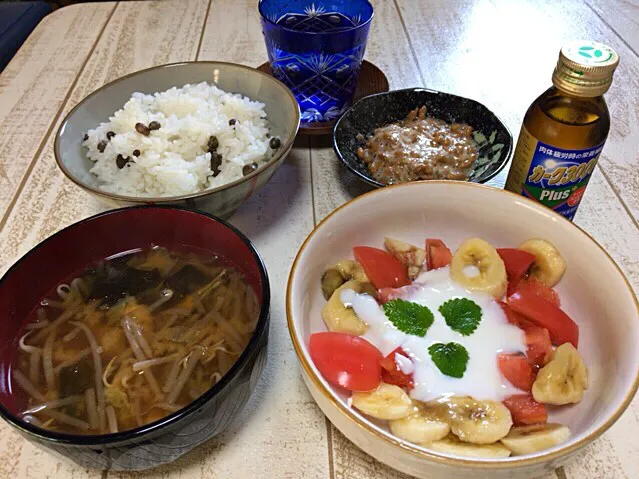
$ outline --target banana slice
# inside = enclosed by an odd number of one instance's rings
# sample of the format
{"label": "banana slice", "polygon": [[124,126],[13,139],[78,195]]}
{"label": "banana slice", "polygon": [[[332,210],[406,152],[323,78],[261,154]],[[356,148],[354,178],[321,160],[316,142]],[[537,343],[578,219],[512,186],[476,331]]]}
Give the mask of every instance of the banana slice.
{"label": "banana slice", "polygon": [[560,405],[580,402],[583,396],[584,391],[588,386],[588,374],[587,369],[580,355],[571,343],[565,343],[557,348],[553,353],[552,360],[539,371],[532,387],[533,398],[538,402],[547,404]]}
{"label": "banana slice", "polygon": [[408,275],[409,279],[414,280],[419,275],[426,260],[426,253],[424,249],[415,246],[401,241],[386,237],[384,241],[384,244],[387,250],[407,268]]}
{"label": "banana slice", "polygon": [[468,443],[460,441],[457,437],[452,434],[445,438],[431,443],[425,446],[436,452],[460,456],[476,458],[504,458],[511,456],[511,451],[498,442],[491,444],[485,444],[481,445]]}
{"label": "banana slice", "polygon": [[322,290],[325,298],[327,301],[332,296],[334,291],[347,281],[352,280],[358,281],[364,283],[371,283],[361,266],[358,262],[352,260],[344,259],[327,269],[322,276],[321,281]]}
{"label": "banana slice", "polygon": [[[493,246],[479,238],[471,238],[462,243],[453,256],[451,264],[451,278],[470,290],[479,291],[489,294],[498,299],[502,298],[506,292],[507,286],[507,277],[504,263]],[[469,266],[474,266],[478,269],[478,273],[471,277],[464,269]]]}
{"label": "banana slice", "polygon": [[351,289],[358,293],[366,292],[371,283],[364,283],[356,281],[348,281],[334,291],[331,297],[322,310],[322,317],[329,330],[333,332],[339,332],[357,335],[361,335],[365,333],[368,327],[366,323],[358,317],[351,307],[345,307],[341,300],[340,295],[341,291],[347,289]]}
{"label": "banana slice", "polygon": [[566,269],[566,264],[559,252],[550,242],[542,239],[530,239],[520,244],[519,249],[529,252],[535,256],[535,260],[530,270],[530,276],[537,279],[548,286],[551,287],[558,283]]}
{"label": "banana slice", "polygon": [[569,439],[571,432],[568,427],[560,424],[548,423],[550,424],[533,425],[529,426],[513,427],[511,431],[501,442],[516,455],[530,454],[553,447],[562,443]]}
{"label": "banana slice", "polygon": [[409,416],[399,419],[389,421],[389,426],[392,433],[399,438],[418,444],[424,444],[444,438],[450,431],[450,427],[448,423],[443,420],[437,410],[423,406],[414,406],[412,411]]}
{"label": "banana slice", "polygon": [[462,441],[477,444],[490,444],[499,440],[507,435],[513,423],[510,411],[500,402],[487,400],[483,401],[475,400],[469,397],[450,397],[440,402],[447,406],[450,419],[452,432]]}
{"label": "banana slice", "polygon": [[413,405],[410,398],[399,386],[382,383],[376,390],[369,392],[354,392],[351,397],[352,405],[364,413],[377,419],[390,420],[395,420],[404,418],[410,415],[413,410]]}

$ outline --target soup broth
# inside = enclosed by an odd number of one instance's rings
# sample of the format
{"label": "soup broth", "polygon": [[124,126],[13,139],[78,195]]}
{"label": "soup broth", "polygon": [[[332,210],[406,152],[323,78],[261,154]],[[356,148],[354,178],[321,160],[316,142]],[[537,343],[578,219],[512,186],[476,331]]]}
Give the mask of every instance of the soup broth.
{"label": "soup broth", "polygon": [[12,365],[12,389],[22,406],[20,414],[26,421],[46,429],[75,434],[104,434],[135,428],[160,419],[180,409],[212,387],[231,367],[245,348],[256,326],[260,310],[255,292],[238,270],[217,258],[210,259],[193,253],[175,253],[161,247],[153,247],[113,258],[92,266],[66,284],[61,284],[41,302],[21,337],[17,355]]}

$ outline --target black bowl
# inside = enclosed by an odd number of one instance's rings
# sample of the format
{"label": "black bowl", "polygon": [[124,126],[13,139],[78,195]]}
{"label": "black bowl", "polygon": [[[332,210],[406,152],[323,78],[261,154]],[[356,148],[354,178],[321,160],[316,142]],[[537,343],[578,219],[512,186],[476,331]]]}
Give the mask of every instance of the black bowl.
{"label": "black bowl", "polygon": [[333,144],[334,149],[340,160],[351,172],[372,186],[379,187],[387,186],[372,178],[366,166],[356,154],[357,149],[365,144],[361,137],[367,137],[373,133],[375,129],[406,118],[411,110],[425,105],[428,115],[449,122],[465,123],[473,127],[475,139],[478,145],[480,155],[474,166],[469,178],[472,182],[484,183],[496,176],[508,162],[513,148],[513,139],[511,133],[502,121],[486,107],[477,101],[451,94],[420,88],[413,88],[382,93],[363,98],[350,107],[334,126]]}
{"label": "black bowl", "polygon": [[[142,470],[169,463],[221,432],[241,411],[256,385],[266,362],[269,323],[270,287],[264,264],[251,242],[239,231],[224,221],[209,215],[175,207],[157,206],[141,206],[110,211],[81,221],[64,229],[42,242],[13,265],[0,281],[0,415],[29,440],[63,455],[84,467],[108,470]],[[253,334],[246,348],[229,371],[210,389],[197,399],[178,411],[142,427],[105,435],[72,435],[41,429],[22,420],[18,413],[19,408],[9,387],[9,374],[17,343],[29,314],[42,298],[61,281],[82,270],[89,264],[121,252],[151,245],[181,248],[194,248],[203,253],[221,254],[243,273],[261,301],[260,316]]]}

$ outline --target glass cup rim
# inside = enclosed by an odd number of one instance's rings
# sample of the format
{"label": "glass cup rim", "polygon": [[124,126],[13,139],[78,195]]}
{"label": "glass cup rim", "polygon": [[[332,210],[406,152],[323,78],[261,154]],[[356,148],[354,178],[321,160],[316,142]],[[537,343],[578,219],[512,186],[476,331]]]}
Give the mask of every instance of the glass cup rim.
{"label": "glass cup rim", "polygon": [[320,36],[331,36],[351,32],[367,26],[372,22],[374,15],[374,8],[370,0],[357,0],[369,7],[371,13],[369,18],[364,22],[356,26],[347,28],[338,32],[303,32],[278,24],[267,17],[263,11],[263,4],[270,0],[259,0],[258,5],[258,10],[263,21],[267,22],[269,24],[286,31],[289,32],[300,35],[305,35],[313,37]]}

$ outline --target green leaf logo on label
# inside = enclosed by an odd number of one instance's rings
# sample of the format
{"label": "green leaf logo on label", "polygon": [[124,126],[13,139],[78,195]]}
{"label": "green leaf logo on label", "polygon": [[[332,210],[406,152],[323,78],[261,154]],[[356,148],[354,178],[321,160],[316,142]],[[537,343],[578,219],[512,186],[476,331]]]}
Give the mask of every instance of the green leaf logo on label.
{"label": "green leaf logo on label", "polygon": [[583,57],[587,58],[592,61],[588,63],[602,63],[606,62],[611,59],[613,55],[612,52],[608,52],[608,55],[606,56],[604,51],[600,49],[593,46],[586,45],[578,48],[577,54]]}
{"label": "green leaf logo on label", "polygon": [[[588,58],[592,58],[592,56],[589,52],[595,49],[594,48],[593,46],[583,46],[578,49],[578,54],[584,57]],[[599,57],[602,54],[600,53]]]}

